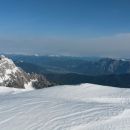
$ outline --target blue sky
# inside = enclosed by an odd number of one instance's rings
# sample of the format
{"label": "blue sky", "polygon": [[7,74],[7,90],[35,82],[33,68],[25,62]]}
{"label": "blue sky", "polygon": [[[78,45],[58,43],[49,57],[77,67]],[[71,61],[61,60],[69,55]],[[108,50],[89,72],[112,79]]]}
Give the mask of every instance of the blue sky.
{"label": "blue sky", "polygon": [[72,55],[89,56],[104,56],[129,57],[130,45],[129,46],[130,40],[130,1],[128,0],[0,0],[0,49],[1,52],[10,53],[23,53],[30,54],[37,53],[45,55],[46,54]]}

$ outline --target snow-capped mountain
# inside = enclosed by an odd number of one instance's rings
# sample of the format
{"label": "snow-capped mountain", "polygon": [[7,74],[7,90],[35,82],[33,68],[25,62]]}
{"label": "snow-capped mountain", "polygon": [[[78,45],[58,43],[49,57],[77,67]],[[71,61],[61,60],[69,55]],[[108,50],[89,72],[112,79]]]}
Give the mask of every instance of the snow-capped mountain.
{"label": "snow-capped mountain", "polygon": [[25,88],[29,89],[36,88],[41,88],[51,86],[51,83],[48,81],[47,81],[45,77],[40,75],[35,74],[31,74],[27,73],[20,68],[16,66],[12,60],[7,58],[6,57],[2,55],[1,57],[0,55],[0,86],[12,87],[17,88]]}

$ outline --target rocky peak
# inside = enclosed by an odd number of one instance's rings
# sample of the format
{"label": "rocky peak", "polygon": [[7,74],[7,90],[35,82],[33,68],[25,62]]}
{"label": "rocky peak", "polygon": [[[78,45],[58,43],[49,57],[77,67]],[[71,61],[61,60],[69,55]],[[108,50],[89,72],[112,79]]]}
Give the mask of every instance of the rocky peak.
{"label": "rocky peak", "polygon": [[48,81],[47,80],[44,76],[35,74],[31,74],[27,73],[20,68],[16,66],[12,60],[2,55],[1,57],[0,55],[0,86],[12,87],[19,88],[24,88],[28,89],[37,88],[41,88],[51,86],[51,83]]}

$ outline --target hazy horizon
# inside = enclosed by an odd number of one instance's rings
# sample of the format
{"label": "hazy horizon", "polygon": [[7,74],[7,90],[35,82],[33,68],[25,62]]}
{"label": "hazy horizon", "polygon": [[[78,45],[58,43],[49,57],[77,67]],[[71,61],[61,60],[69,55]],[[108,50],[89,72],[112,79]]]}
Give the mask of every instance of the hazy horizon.
{"label": "hazy horizon", "polygon": [[83,1],[75,0],[13,0],[1,0],[0,3],[0,52],[2,53],[25,54],[30,55],[34,54],[45,55],[61,55],[72,56],[103,57],[113,57],[130,58],[129,51],[130,53],[130,7],[129,9],[130,1],[128,0],[111,0],[107,1],[101,0],[94,0],[90,1],[82,0]]}

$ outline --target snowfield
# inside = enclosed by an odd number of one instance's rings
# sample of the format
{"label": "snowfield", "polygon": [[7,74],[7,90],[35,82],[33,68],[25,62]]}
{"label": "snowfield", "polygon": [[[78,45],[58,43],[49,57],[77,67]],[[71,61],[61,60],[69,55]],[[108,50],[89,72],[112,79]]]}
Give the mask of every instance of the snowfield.
{"label": "snowfield", "polygon": [[25,90],[19,90],[3,88],[0,89],[0,130],[130,130],[130,89],[121,88],[117,88],[104,86],[89,84],[83,84],[75,86],[58,86],[50,88],[46,88],[41,90],[35,90],[23,92]]}

